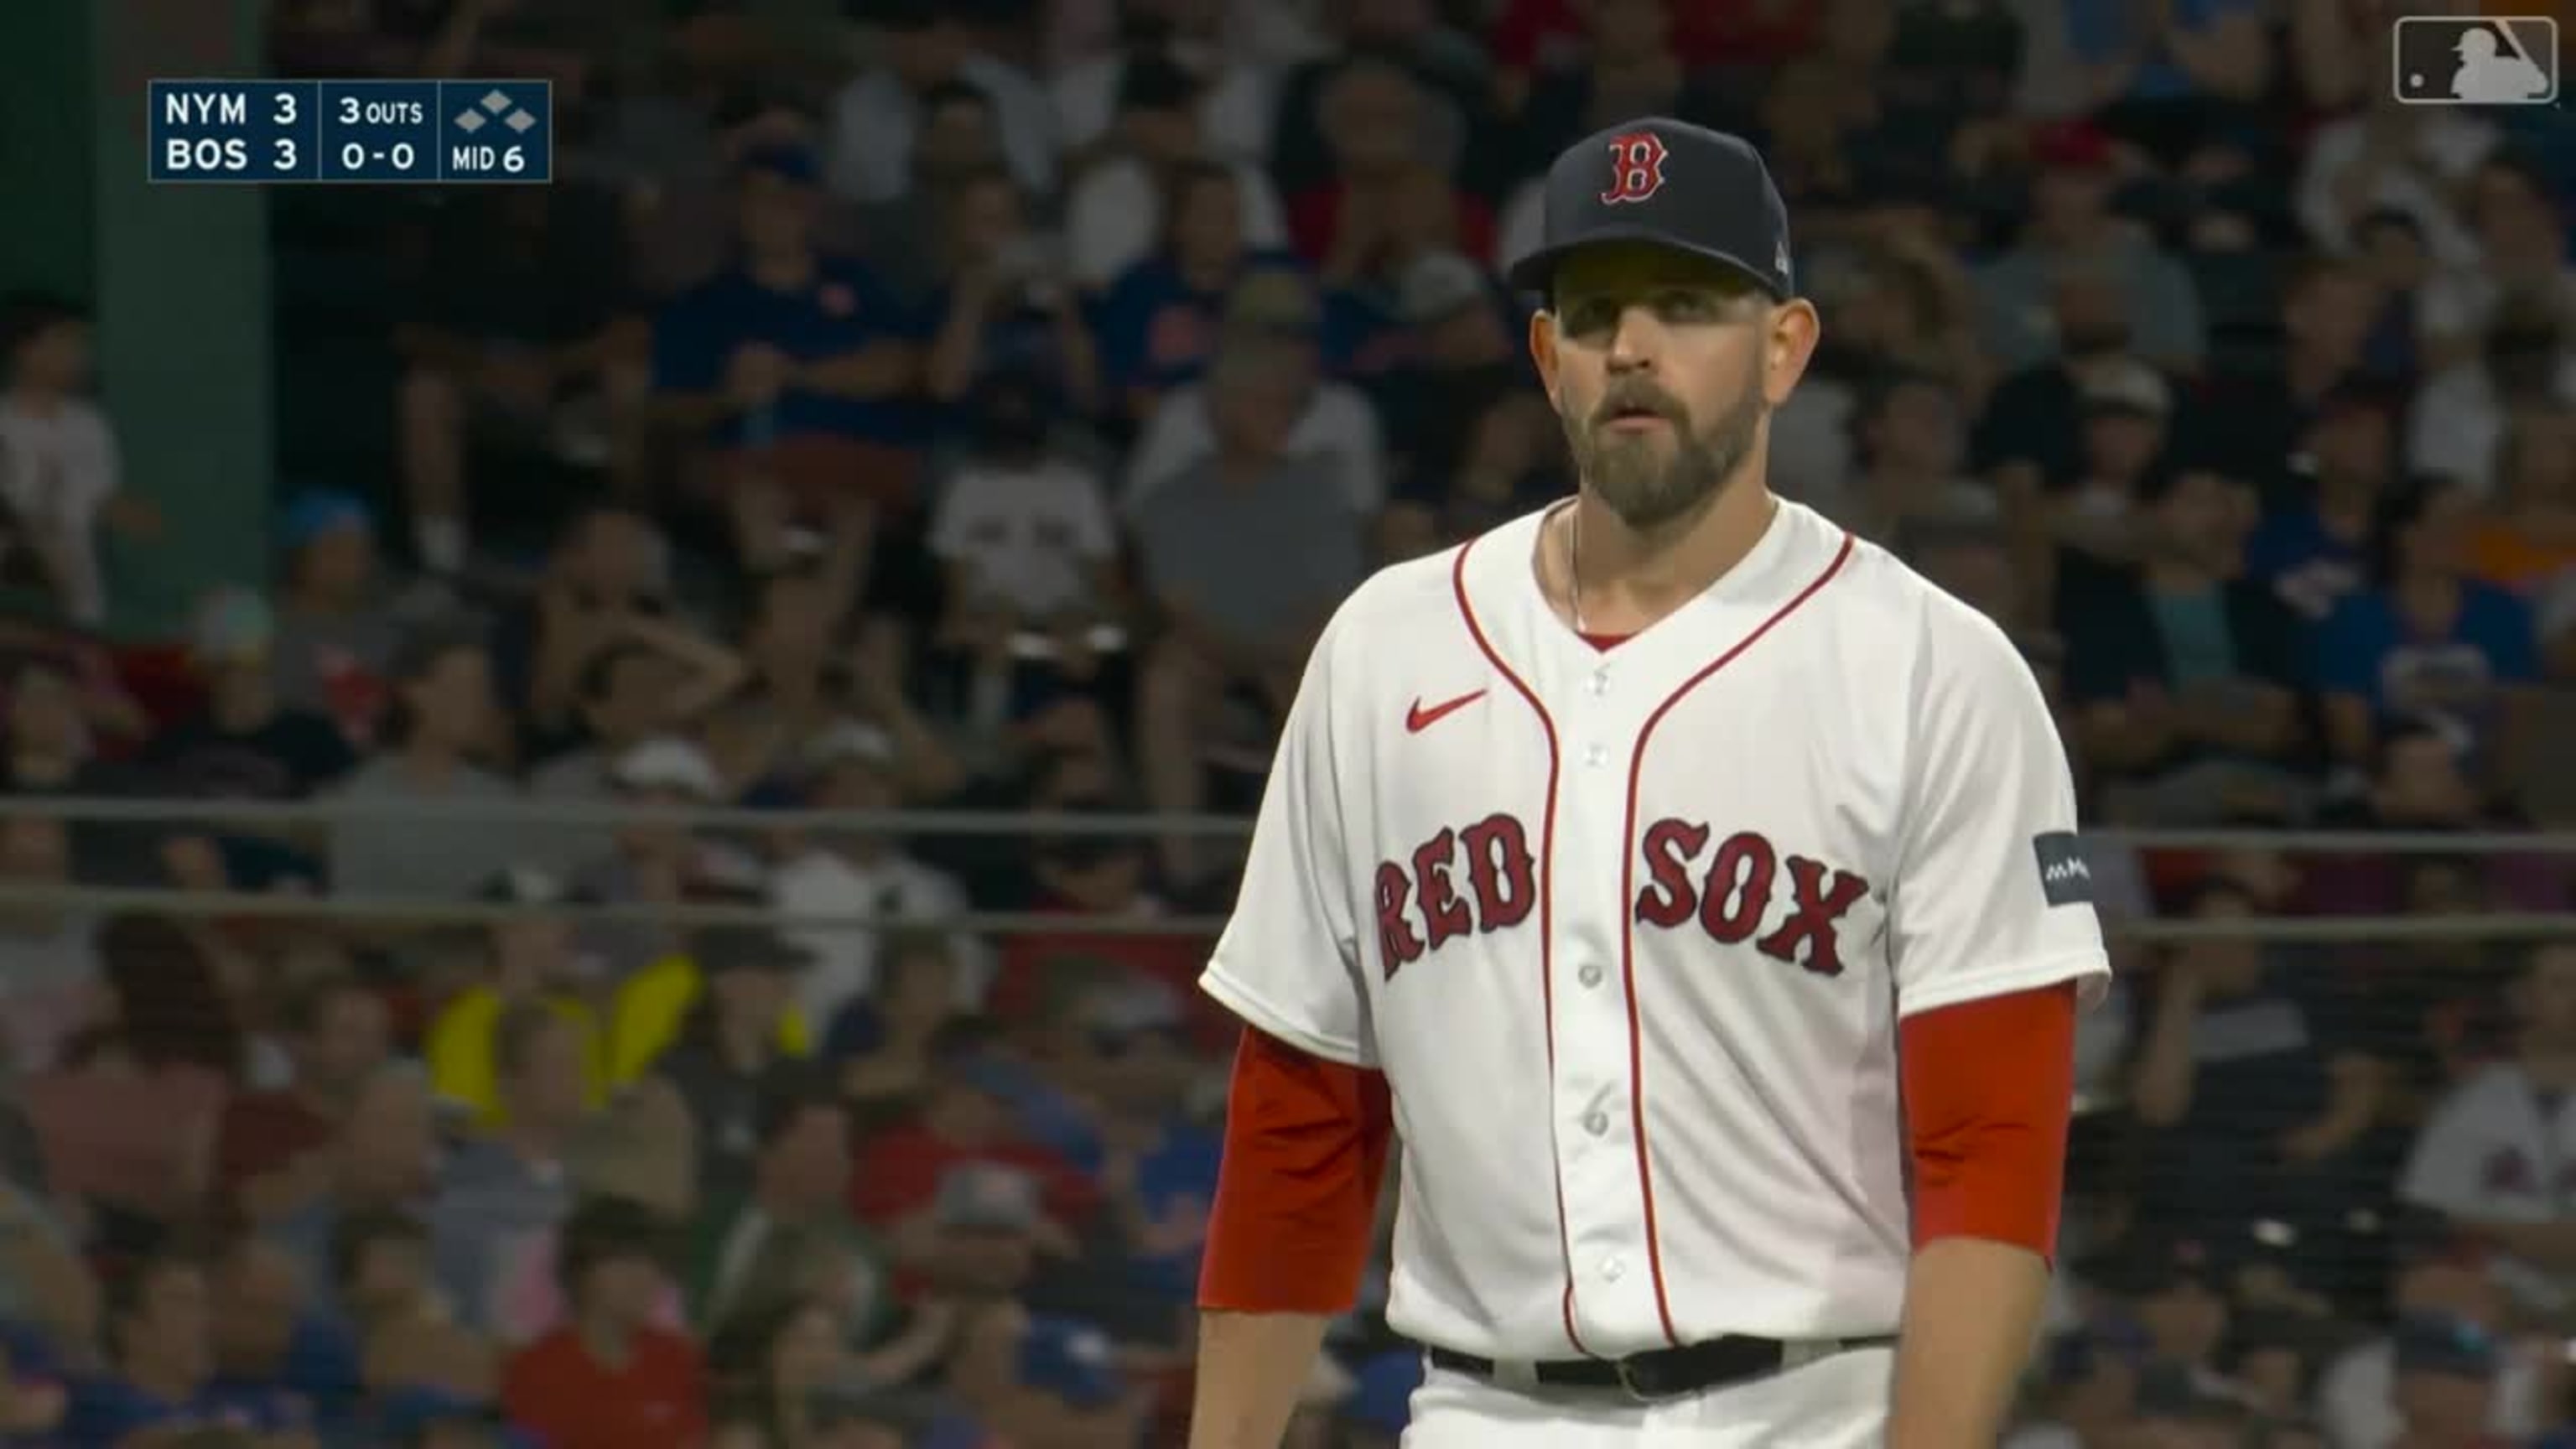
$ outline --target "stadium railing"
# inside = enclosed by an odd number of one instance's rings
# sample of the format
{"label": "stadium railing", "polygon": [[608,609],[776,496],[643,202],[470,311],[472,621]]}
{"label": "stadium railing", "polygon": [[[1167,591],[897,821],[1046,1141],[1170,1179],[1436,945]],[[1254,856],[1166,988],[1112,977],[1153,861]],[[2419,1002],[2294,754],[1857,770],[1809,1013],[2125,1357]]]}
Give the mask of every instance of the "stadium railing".
{"label": "stadium railing", "polygon": [[[270,801],[53,796],[13,799],[9,814],[101,823],[182,824],[199,828],[315,828],[367,820],[464,821],[584,829],[660,823],[717,832],[873,833],[900,836],[1157,837],[1243,838],[1252,822],[1240,817],[1085,813],[640,807],[626,803],[513,800],[458,802],[320,800]],[[883,916],[835,918],[762,905],[573,902],[533,905],[331,894],[324,896],[0,881],[0,907],[38,905],[100,911],[148,911],[187,916],[406,920],[427,924],[459,924],[538,914],[589,920],[650,920],[673,925],[764,924],[856,929],[887,926]],[[2497,911],[2436,914],[2281,916],[2186,920],[2109,916],[2104,929],[2118,939],[2150,944],[2249,939],[2290,945],[2576,938],[2576,911]],[[2086,836],[2106,848],[2139,853],[2261,851],[2293,856],[2569,857],[2576,870],[2576,832],[2432,832],[2102,829]],[[1088,918],[1001,912],[971,912],[933,923],[999,935],[1041,930],[1054,934],[1213,935],[1224,920],[1208,916]]]}

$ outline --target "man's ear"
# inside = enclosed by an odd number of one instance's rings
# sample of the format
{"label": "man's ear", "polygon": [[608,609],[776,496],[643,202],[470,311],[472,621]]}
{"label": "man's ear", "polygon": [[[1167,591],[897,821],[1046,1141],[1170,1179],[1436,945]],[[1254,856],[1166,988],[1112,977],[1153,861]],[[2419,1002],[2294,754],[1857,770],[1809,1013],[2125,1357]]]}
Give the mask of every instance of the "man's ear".
{"label": "man's ear", "polygon": [[1821,337],[1821,321],[1815,306],[1805,298],[1792,298],[1768,309],[1763,366],[1762,386],[1767,403],[1776,408],[1784,403],[1799,383],[1813,356]]}
{"label": "man's ear", "polygon": [[1558,403],[1559,360],[1557,351],[1558,339],[1554,314],[1550,309],[1543,307],[1532,314],[1528,326],[1527,342],[1531,358],[1551,404]]}

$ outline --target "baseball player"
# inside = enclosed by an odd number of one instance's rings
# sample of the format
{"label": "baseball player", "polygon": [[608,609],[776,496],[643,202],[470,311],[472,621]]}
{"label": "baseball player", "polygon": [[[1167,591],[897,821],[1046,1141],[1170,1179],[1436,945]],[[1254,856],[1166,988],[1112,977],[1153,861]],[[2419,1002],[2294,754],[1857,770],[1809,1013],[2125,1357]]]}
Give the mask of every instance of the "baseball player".
{"label": "baseball player", "polygon": [[1529,346],[1580,467],[1578,495],[1438,556],[1384,570],[1347,599],[1311,657],[1265,792],[1238,903],[1202,984],[1246,1021],[1203,1277],[1194,1449],[1275,1449],[1329,1320],[1354,1302],[1390,1141],[1403,1143],[1388,1318],[1428,1359],[1404,1443],[1410,1448],[1983,1449],[1995,1443],[2037,1327],[2059,1208],[2076,1011],[2108,982],[2065,758],[2033,676],[1992,623],[1766,484],[1767,428],[1817,346],[1817,312],[1793,290],[1784,204],[1756,152],[1736,138],[1657,118],[1580,141],[1546,178],[1545,245],[1511,279],[1545,298]]}

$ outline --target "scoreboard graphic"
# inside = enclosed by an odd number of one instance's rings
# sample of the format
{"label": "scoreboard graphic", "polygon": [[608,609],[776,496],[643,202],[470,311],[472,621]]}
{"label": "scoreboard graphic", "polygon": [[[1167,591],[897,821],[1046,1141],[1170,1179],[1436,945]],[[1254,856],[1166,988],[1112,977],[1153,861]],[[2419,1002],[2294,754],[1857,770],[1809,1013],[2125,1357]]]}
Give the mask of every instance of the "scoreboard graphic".
{"label": "scoreboard graphic", "polygon": [[551,83],[543,80],[390,81],[152,80],[148,89],[149,181],[178,184],[353,183],[545,184],[553,179],[555,130]]}

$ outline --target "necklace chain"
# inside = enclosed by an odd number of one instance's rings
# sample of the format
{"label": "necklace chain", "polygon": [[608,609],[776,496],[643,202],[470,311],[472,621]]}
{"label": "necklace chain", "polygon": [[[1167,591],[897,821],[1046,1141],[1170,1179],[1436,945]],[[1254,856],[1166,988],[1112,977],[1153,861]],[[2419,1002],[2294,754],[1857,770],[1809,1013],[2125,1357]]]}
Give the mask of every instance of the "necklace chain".
{"label": "necklace chain", "polygon": [[1582,607],[1579,562],[1579,534],[1581,510],[1579,504],[1568,511],[1568,581],[1569,611],[1572,628],[1579,636],[1587,633]]}
{"label": "necklace chain", "polygon": [[[1579,503],[1567,509],[1568,526],[1567,569],[1568,606],[1571,626],[1578,635],[1588,635],[1582,606],[1579,555],[1581,507]],[[1777,498],[1772,498],[1765,516],[1765,530],[1778,511],[1779,505]]]}

